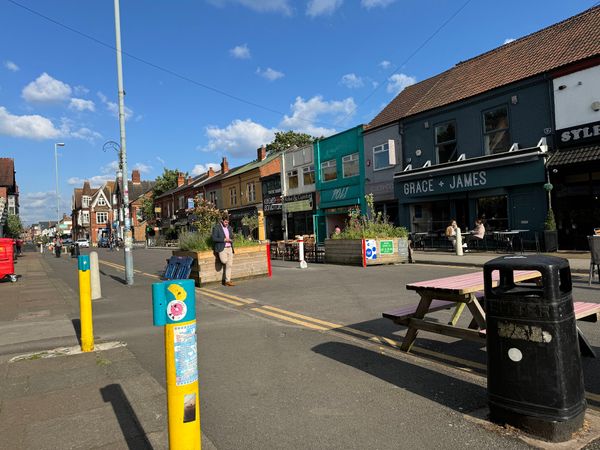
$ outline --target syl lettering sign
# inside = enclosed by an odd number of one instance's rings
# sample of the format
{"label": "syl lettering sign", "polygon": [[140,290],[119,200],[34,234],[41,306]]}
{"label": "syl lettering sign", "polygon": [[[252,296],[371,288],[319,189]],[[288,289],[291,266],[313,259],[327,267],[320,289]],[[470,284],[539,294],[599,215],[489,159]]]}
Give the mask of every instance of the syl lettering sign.
{"label": "syl lettering sign", "polygon": [[484,170],[457,174],[406,182],[403,184],[402,191],[405,196],[416,196],[467,190],[473,188],[478,188],[485,187],[487,183],[487,172]]}
{"label": "syl lettering sign", "polygon": [[345,187],[341,188],[337,188],[333,190],[332,195],[332,201],[341,200],[343,200],[347,198],[349,190],[349,187]]}

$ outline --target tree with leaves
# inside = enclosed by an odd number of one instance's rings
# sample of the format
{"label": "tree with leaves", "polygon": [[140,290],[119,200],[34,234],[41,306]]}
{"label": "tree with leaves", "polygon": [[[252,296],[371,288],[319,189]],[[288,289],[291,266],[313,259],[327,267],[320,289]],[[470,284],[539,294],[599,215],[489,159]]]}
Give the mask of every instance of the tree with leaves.
{"label": "tree with leaves", "polygon": [[296,147],[300,147],[314,143],[315,138],[305,133],[298,133],[291,130],[290,131],[280,132],[276,132],[274,141],[267,145],[266,149],[269,154],[280,152],[289,148]]}
{"label": "tree with leaves", "polygon": [[6,236],[14,239],[19,238],[23,231],[23,227],[21,222],[19,216],[12,214],[8,214],[7,221],[4,227],[4,231]]}
{"label": "tree with leaves", "polygon": [[[153,188],[153,199],[159,196],[165,192],[176,187],[177,187],[177,182],[180,171],[177,169],[170,169],[164,168],[163,174],[158,176],[155,181],[155,184]],[[185,176],[187,179],[187,172]]]}

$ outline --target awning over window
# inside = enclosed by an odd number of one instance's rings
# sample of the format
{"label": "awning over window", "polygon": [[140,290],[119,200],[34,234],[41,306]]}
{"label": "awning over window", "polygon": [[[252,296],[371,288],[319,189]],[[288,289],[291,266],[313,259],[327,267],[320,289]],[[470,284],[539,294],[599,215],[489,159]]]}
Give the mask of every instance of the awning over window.
{"label": "awning over window", "polygon": [[547,167],[553,167],[597,161],[600,161],[600,145],[593,145],[591,146],[572,148],[566,148],[553,152],[549,158],[547,163]]}

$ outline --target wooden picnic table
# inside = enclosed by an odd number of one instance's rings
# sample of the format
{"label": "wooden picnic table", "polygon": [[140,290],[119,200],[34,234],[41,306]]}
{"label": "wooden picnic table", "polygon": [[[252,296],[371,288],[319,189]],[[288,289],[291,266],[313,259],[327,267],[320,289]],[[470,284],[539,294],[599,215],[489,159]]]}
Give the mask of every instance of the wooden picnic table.
{"label": "wooden picnic table", "polygon": [[[417,292],[421,298],[413,314],[400,315],[395,318],[389,313],[384,313],[384,317],[391,318],[397,323],[407,325],[408,329],[400,349],[410,351],[419,330],[423,330],[454,337],[479,341],[485,336],[484,331],[486,327],[485,313],[480,302],[483,297],[484,284],[483,271],[469,274],[454,276],[408,284],[406,288]],[[441,310],[443,306],[448,307],[455,306],[455,310],[451,321],[447,324],[429,321],[424,319],[425,315],[433,310]],[[536,271],[514,271],[514,282],[532,281],[540,278],[540,273]],[[456,327],[456,324],[466,305],[473,317],[469,328]],[[499,272],[494,272],[492,278],[493,285],[497,286],[499,279]],[[431,308],[433,300],[440,307]]]}

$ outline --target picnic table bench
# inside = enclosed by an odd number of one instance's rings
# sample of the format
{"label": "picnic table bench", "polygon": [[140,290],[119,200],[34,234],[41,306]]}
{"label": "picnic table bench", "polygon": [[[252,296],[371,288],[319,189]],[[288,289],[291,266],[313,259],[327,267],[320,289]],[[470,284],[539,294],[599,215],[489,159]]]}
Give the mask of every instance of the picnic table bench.
{"label": "picnic table bench", "polygon": [[[482,306],[484,297],[483,291],[484,287],[483,272],[454,276],[408,284],[406,288],[417,292],[421,298],[417,304],[406,306],[392,311],[384,312],[382,316],[408,328],[400,349],[409,352],[417,336],[419,330],[423,330],[457,338],[479,341],[484,340],[486,327],[485,312]],[[574,302],[575,318],[579,320],[596,322],[600,316],[600,304],[587,302]],[[433,312],[452,308],[456,309],[448,324],[426,320],[425,315]],[[540,273],[536,271],[514,271],[514,282],[536,282],[540,277]],[[577,327],[582,354],[595,357],[595,353],[580,329]],[[467,329],[455,325],[466,306],[473,317]],[[493,285],[497,286],[499,279],[499,273],[494,273],[492,277]]]}
{"label": "picnic table bench", "polygon": [[191,272],[191,267],[193,263],[193,258],[191,257],[171,256],[167,261],[167,266],[165,270],[163,278],[167,280],[182,279],[188,279]]}

